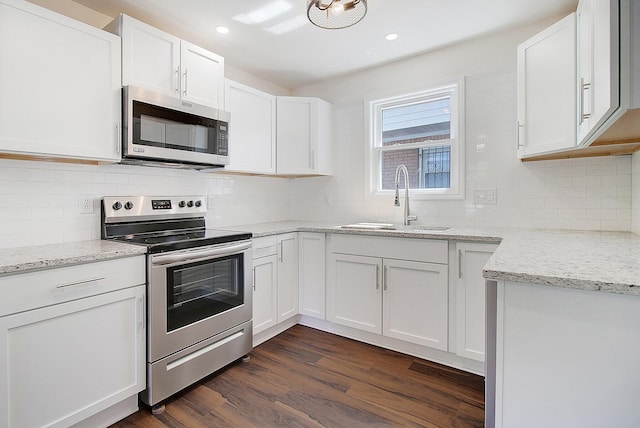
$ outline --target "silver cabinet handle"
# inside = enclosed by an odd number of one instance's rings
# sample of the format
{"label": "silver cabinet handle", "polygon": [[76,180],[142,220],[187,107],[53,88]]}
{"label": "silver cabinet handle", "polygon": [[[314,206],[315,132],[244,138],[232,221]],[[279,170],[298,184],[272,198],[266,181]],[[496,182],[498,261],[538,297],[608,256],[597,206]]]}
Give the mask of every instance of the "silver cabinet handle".
{"label": "silver cabinet handle", "polygon": [[590,118],[592,112],[585,112],[586,109],[585,106],[586,99],[585,92],[591,90],[591,83],[585,83],[583,78],[581,78],[580,81],[579,107],[579,124],[582,125],[585,119]]}
{"label": "silver cabinet handle", "polygon": [[67,283],[56,286],[57,289],[66,289],[70,287],[80,286],[85,285],[99,281],[103,280],[106,278],[104,277],[97,277],[93,278],[84,280]]}
{"label": "silver cabinet handle", "polygon": [[116,152],[119,156],[121,153],[121,139],[120,122],[117,122],[115,126],[116,132],[116,136],[115,140],[116,146]]}
{"label": "silver cabinet handle", "polygon": [[458,278],[462,278],[462,272],[463,258],[463,254],[462,250],[458,250]]}
{"label": "silver cabinet handle", "polygon": [[376,265],[376,289],[378,289],[380,288],[379,275],[380,268],[379,265]]}
{"label": "silver cabinet handle", "polygon": [[312,150],[310,154],[311,156],[311,169],[315,169],[315,151]]}
{"label": "silver cabinet handle", "polygon": [[279,258],[280,262],[283,263],[283,243],[282,240],[279,244],[280,257]]}
{"label": "silver cabinet handle", "polygon": [[175,73],[175,90],[178,95],[180,92],[180,66],[178,66]]}
{"label": "silver cabinet handle", "polygon": [[187,95],[188,73],[187,67],[186,69],[185,67],[183,75],[184,77],[184,85],[183,94],[186,95]]}
{"label": "silver cabinet handle", "polygon": [[388,267],[386,266],[384,267],[383,278],[383,290],[386,291],[387,291],[388,287]]}
{"label": "silver cabinet handle", "polygon": [[137,300],[139,300],[138,305],[139,303],[139,317],[140,317],[139,321],[139,325],[141,330],[144,330],[145,326],[145,301],[144,297],[141,297]]}
{"label": "silver cabinet handle", "polygon": [[255,292],[256,288],[256,269],[254,265],[253,270],[253,289]]}
{"label": "silver cabinet handle", "polygon": [[525,126],[518,121],[517,124],[517,140],[516,138],[517,145],[517,149],[521,149],[519,148],[523,146],[522,145],[520,140],[521,128],[523,128]]}

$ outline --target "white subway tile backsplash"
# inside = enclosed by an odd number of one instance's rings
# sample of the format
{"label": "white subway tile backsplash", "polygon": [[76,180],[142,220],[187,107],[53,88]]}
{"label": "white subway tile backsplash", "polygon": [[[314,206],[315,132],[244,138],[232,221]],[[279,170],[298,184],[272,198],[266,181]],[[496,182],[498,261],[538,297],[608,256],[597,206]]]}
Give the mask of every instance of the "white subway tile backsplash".
{"label": "white subway tile backsplash", "polygon": [[[290,216],[290,184],[288,179],[253,177],[232,178],[228,176],[190,171],[122,165],[82,165],[0,159],[0,192],[3,202],[0,208],[0,248],[5,248],[94,239],[100,239],[100,197],[107,195],[172,195],[185,194],[224,195],[225,199],[215,203],[207,218],[207,227],[221,227],[245,223],[289,220]],[[79,214],[79,199],[81,195],[93,199],[94,214]]]}

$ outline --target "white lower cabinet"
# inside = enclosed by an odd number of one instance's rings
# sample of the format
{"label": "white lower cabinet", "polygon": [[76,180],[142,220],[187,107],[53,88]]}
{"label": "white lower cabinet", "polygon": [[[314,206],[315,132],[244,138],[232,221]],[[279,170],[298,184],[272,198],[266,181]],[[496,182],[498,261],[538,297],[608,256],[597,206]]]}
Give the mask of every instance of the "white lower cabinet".
{"label": "white lower cabinet", "polygon": [[324,233],[299,232],[299,314],[321,319],[325,319],[325,266],[326,268],[325,257],[326,241]]}
{"label": "white lower cabinet", "polygon": [[253,239],[253,332],[254,336],[283,321],[297,315],[298,311],[298,244],[297,233],[290,233],[286,234],[270,236]]}
{"label": "white lower cabinet", "polygon": [[289,318],[298,314],[298,284],[299,280],[298,275],[299,271],[298,266],[298,233],[289,233],[277,236],[278,250],[277,280],[278,300],[278,312],[277,321],[281,322]]}
{"label": "white lower cabinet", "polygon": [[[138,257],[16,275],[0,278],[0,284],[7,293],[10,304],[4,306],[0,318],[0,427],[71,426],[132,397],[145,388],[146,381],[145,372],[145,264],[143,255]],[[26,300],[34,302],[32,309],[24,310]]]}
{"label": "white lower cabinet", "polygon": [[484,362],[485,358],[485,281],[483,277],[483,269],[498,245],[494,244],[466,243],[457,243],[456,248],[458,256],[457,264],[456,299],[456,354],[462,357]]}
{"label": "white lower cabinet", "polygon": [[447,350],[448,316],[448,265],[410,261],[383,259],[383,335],[445,351]]}
{"label": "white lower cabinet", "polygon": [[277,256],[274,254],[267,256],[253,259],[253,335],[257,334],[273,326],[277,323]]}
{"label": "white lower cabinet", "polygon": [[[332,248],[328,257],[327,300],[327,319],[334,323],[445,351],[448,347],[448,286],[447,241],[435,241],[418,239],[410,240],[391,238],[355,237],[332,235]],[[404,260],[389,258],[394,254],[411,260]],[[435,263],[426,261],[430,259]]]}

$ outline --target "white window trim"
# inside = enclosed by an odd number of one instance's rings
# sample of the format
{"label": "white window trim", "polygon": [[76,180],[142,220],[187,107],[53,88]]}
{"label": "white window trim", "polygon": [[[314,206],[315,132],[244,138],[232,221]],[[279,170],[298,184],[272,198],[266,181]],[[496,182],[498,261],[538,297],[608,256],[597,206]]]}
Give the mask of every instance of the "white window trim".
{"label": "white window trim", "polygon": [[[464,77],[454,82],[450,82],[425,90],[390,97],[365,100],[365,166],[365,196],[374,197],[387,197],[393,194],[394,190],[382,190],[378,189],[379,168],[378,153],[385,150],[375,145],[379,127],[381,107],[390,107],[396,104],[405,104],[409,100],[420,101],[447,92],[454,92],[451,96],[452,109],[451,124],[451,140],[435,141],[428,145],[442,145],[443,142],[452,141],[451,150],[451,187],[447,189],[410,189],[410,197],[415,200],[465,199],[465,171],[464,86]],[[407,149],[417,146],[423,147],[424,144],[417,143],[402,145]]]}

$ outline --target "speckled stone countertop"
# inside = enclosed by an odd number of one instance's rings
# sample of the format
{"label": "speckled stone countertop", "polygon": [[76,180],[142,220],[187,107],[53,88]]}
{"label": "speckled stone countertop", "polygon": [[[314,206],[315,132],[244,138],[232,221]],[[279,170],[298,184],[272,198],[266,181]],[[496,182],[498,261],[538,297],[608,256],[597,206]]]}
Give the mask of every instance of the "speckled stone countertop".
{"label": "speckled stone countertop", "polygon": [[0,275],[23,273],[28,271],[53,268],[117,258],[128,257],[146,253],[146,247],[102,240],[86,241],[4,249],[0,250]]}
{"label": "speckled stone countertop", "polygon": [[271,223],[237,226],[225,229],[250,231],[257,237],[300,231],[394,237],[438,239],[479,242],[500,242],[500,245],[485,267],[483,273],[486,279],[512,281],[640,296],[640,235],[624,232],[586,232],[452,227],[443,231],[423,230],[419,226],[403,227],[396,230],[365,230],[343,229],[335,224],[304,222],[277,222]]}

